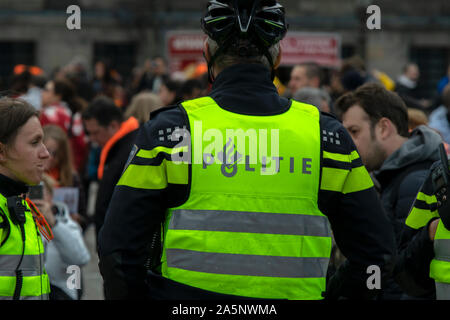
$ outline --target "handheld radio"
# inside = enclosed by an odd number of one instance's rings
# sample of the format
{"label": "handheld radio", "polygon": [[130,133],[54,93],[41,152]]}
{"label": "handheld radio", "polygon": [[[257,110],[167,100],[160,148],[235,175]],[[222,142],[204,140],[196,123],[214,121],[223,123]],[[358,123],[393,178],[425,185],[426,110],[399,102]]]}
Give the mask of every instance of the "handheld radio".
{"label": "handheld radio", "polygon": [[446,229],[450,230],[450,173],[448,160],[446,152],[443,144],[441,144],[439,148],[440,150],[440,159],[441,163],[431,171],[434,193],[437,200],[437,206],[439,215]]}

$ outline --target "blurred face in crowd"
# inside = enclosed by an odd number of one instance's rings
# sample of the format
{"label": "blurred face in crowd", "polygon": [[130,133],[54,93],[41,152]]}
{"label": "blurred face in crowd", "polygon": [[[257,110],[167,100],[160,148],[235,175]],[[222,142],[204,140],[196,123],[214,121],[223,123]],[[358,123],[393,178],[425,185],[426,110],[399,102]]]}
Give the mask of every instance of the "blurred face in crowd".
{"label": "blurred face in crowd", "polygon": [[146,59],[144,62],[144,70],[147,72],[151,72],[152,70],[153,65],[151,60],[150,59]]}
{"label": "blurred face in crowd", "polygon": [[55,104],[56,104],[61,101],[61,96],[56,94],[55,94],[53,81],[48,81],[50,82],[47,82],[42,93],[42,102],[43,106],[49,106]]}
{"label": "blurred face in crowd", "polygon": [[105,66],[103,62],[100,61],[95,64],[95,71],[94,69],[96,79],[103,79],[105,75]]}
{"label": "blurred face in crowd", "polygon": [[84,120],[84,125],[87,132],[91,140],[96,143],[102,148],[115,134],[120,128],[120,123],[117,121],[113,121],[106,127],[99,124],[95,118]]}
{"label": "blurred face in crowd", "polygon": [[46,138],[45,137],[44,143],[48,151],[50,156],[48,161],[47,161],[45,170],[48,171],[56,167],[58,167],[59,163],[58,155],[58,151],[60,148],[58,142],[54,139],[50,137]]}
{"label": "blurred face in crowd", "polygon": [[166,72],[166,68],[164,60],[160,58],[156,58],[153,62],[153,70],[154,74],[159,75],[164,75]]}
{"label": "blurred face in crowd", "polygon": [[350,134],[357,148],[362,161],[369,172],[379,169],[387,157],[386,153],[379,139],[378,135],[377,124],[374,129],[372,127],[370,119],[368,115],[360,106],[356,104],[349,108],[342,116],[342,121],[344,126]]}
{"label": "blurred face in crowd", "polygon": [[295,66],[291,72],[290,80],[288,84],[288,87],[292,93],[294,93],[301,88],[308,86],[308,79],[306,75],[306,71],[304,67],[300,66]]}
{"label": "blurred face in crowd", "polygon": [[339,75],[338,72],[332,72],[330,78],[330,86],[331,92],[336,94],[339,95],[343,94],[345,91]]}
{"label": "blurred face in crowd", "polygon": [[320,83],[319,79],[315,77],[313,78],[309,78],[307,74],[307,70],[305,66],[299,65],[301,66],[296,66],[292,69],[289,84],[288,82],[288,87],[290,90],[292,94],[293,94],[300,89],[306,87],[314,87],[318,88]]}
{"label": "blurred face in crowd", "polygon": [[410,80],[414,81],[418,81],[420,74],[418,66],[416,64],[413,64],[409,65],[405,73],[405,74]]}
{"label": "blurred face in crowd", "polygon": [[19,129],[16,137],[13,142],[8,145],[0,144],[0,172],[6,176],[14,180],[23,182],[29,185],[36,185],[41,181],[45,168],[46,163],[49,158],[49,154],[43,142],[43,131],[38,118],[33,116]]}
{"label": "blurred face in crowd", "polygon": [[170,105],[173,101],[175,99],[176,93],[171,91],[163,84],[162,84],[160,88],[159,95],[160,100],[161,100],[163,106],[165,106]]}

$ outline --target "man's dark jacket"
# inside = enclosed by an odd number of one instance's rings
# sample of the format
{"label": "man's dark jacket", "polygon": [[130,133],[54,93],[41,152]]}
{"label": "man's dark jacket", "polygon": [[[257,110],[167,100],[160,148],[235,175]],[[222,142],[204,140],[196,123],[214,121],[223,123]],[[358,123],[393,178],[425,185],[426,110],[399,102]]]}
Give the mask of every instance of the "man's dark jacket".
{"label": "man's dark jacket", "polygon": [[[385,160],[380,170],[375,172],[375,177],[380,185],[380,195],[382,204],[393,226],[398,247],[400,244],[401,236],[407,216],[416,198],[417,194],[427,175],[429,169],[434,162],[439,159],[439,145],[442,141],[441,137],[433,130],[425,126],[418,126],[411,134],[408,140],[397,150]],[[380,298],[384,300],[389,300],[410,299],[391,278],[387,283]]]}
{"label": "man's dark jacket", "polygon": [[94,219],[97,235],[103,224],[108,207],[113,194],[114,188],[120,178],[133,145],[134,145],[135,140],[138,130],[135,130],[120,138],[109,151],[105,163],[102,179],[100,179],[97,194]]}

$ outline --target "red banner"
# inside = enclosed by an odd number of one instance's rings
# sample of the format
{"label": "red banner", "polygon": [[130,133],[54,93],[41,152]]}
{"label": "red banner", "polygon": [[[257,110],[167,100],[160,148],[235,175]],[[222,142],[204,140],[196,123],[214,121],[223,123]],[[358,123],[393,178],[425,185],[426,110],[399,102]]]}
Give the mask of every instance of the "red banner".
{"label": "red banner", "polygon": [[293,33],[288,33],[281,43],[282,54],[281,65],[293,65],[304,62],[315,62],[322,66],[337,67],[341,64],[341,42],[339,34],[319,33]]}
{"label": "red banner", "polygon": [[[303,62],[316,62],[320,65],[330,67],[339,67],[341,62],[341,40],[339,34],[329,33],[315,33],[289,32],[281,42],[282,54],[281,65],[294,65]],[[166,38],[166,44],[167,56],[171,72],[181,71],[188,65],[193,63],[204,62],[203,53],[203,44],[206,37],[204,34],[198,31],[172,31],[167,33]]]}
{"label": "red banner", "polygon": [[174,31],[172,32],[168,32],[166,36],[166,41],[167,55],[169,63],[170,72],[181,71],[188,65],[193,63],[204,62],[203,53],[203,44],[206,37],[203,33],[195,31],[181,31],[183,32]]}

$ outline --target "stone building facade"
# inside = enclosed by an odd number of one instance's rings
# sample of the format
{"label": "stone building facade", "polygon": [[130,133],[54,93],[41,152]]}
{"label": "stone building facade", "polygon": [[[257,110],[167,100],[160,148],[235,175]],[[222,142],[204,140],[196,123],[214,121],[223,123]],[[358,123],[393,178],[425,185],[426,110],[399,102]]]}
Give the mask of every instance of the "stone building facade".
{"label": "stone building facade", "polygon": [[[121,72],[130,72],[135,65],[142,64],[145,59],[153,55],[165,53],[165,33],[172,30],[198,30],[200,17],[205,1],[200,0],[22,0],[0,0],[0,76],[4,76],[11,72],[13,63],[32,63],[40,66],[48,72],[76,57],[83,59],[90,70],[95,61],[106,56],[113,60]],[[381,0],[377,1],[363,0],[279,0],[287,9],[290,31],[325,32],[339,33],[342,40],[342,58],[357,53],[364,56],[369,69],[376,68],[384,71],[394,78],[400,73],[403,65],[411,60],[417,62],[421,68],[423,78],[430,90],[434,81],[445,73],[446,67],[450,61],[450,0],[413,1],[409,0]],[[378,5],[381,10],[381,30],[368,30],[366,26],[367,15],[366,8],[372,4]],[[66,12],[67,7],[75,4],[81,8],[81,30],[67,30],[66,21],[69,16]]]}

